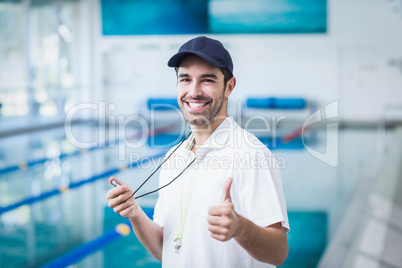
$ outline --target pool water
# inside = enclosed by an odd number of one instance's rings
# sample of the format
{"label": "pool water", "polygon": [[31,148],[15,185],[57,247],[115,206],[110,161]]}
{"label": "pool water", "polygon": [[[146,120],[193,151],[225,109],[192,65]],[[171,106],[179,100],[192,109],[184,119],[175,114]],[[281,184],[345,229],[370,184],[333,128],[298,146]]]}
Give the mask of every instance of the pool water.
{"label": "pool water", "polygon": [[[366,146],[376,142],[376,132],[372,130],[342,130],[339,134],[339,167],[331,167],[310,155],[296,140],[287,147],[283,144],[274,150],[276,157],[286,159],[286,165],[282,171],[283,186],[287,203],[291,231],[288,233],[289,253],[287,260],[281,267],[316,267],[326,246],[331,239],[354,192],[358,186],[358,179],[365,174],[375,154],[375,146]],[[108,175],[79,187],[28,205],[21,206],[13,210],[0,214],[0,267],[39,267],[52,261],[76,248],[101,236],[126,220],[115,213],[107,206],[106,193],[112,186],[108,184]],[[67,183],[79,182],[111,169],[125,165],[130,159],[130,153],[141,153],[141,155],[152,155],[160,152],[160,148],[146,147],[127,150],[122,160],[118,159],[119,147],[102,148],[57,160],[58,154],[76,149],[68,146],[62,128],[37,135],[21,136],[17,139],[0,139],[0,150],[1,168],[25,161],[46,157],[51,158],[44,163],[28,168],[0,175],[0,207],[6,207],[25,198],[49,191]],[[110,243],[76,262],[72,267],[160,267],[161,263],[151,256],[131,232],[129,236],[116,238]],[[121,169],[114,175],[136,188],[154,167],[148,167]],[[148,215],[152,216],[152,209],[158,194],[154,194],[140,201],[140,205],[147,210]],[[90,140],[96,137],[97,129],[93,127],[82,127],[75,132]],[[141,191],[145,192],[155,189],[158,183],[158,172]],[[325,133],[317,133],[316,141],[310,144],[320,150],[325,138]],[[163,138],[157,142],[163,143]]]}

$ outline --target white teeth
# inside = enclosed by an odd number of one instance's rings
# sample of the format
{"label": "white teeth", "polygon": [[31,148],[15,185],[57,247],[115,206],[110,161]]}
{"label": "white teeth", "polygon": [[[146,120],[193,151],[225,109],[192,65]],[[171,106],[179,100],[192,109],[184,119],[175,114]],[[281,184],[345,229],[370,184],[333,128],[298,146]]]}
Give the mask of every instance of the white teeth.
{"label": "white teeth", "polygon": [[203,106],[207,104],[208,103],[195,103],[189,102],[189,106],[192,108],[198,108]]}

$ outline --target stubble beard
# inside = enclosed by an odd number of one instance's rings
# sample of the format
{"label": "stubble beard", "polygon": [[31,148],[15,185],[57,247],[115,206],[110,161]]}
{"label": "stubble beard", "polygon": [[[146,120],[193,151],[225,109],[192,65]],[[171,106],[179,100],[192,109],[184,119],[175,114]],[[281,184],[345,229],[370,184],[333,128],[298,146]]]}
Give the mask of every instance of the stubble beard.
{"label": "stubble beard", "polygon": [[185,109],[181,107],[182,112],[187,123],[194,126],[209,126],[214,122],[210,122],[218,115],[221,110],[223,106],[224,100],[224,89],[222,93],[222,94],[218,99],[211,102],[210,105],[210,111],[204,111],[207,113],[204,115],[193,115],[186,113],[188,112],[183,110]]}

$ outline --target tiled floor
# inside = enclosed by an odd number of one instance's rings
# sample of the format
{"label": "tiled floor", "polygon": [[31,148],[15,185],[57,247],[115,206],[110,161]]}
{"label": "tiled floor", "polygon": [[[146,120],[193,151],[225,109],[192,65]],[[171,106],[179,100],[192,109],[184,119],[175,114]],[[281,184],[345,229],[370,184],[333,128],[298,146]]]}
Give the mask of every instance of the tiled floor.
{"label": "tiled floor", "polygon": [[[356,199],[355,203],[359,204],[354,211],[359,215],[349,215],[343,220],[349,224],[349,229],[354,229],[348,239],[344,239],[343,244],[338,242],[338,248],[346,247],[341,261],[337,260],[331,261],[330,252],[336,252],[336,247],[332,244],[320,267],[329,267],[364,268],[368,267],[402,268],[402,262],[402,169],[400,163],[402,163],[402,128],[395,129],[395,134],[392,141],[392,144],[387,151],[383,162],[376,174],[376,178],[363,194]],[[344,234],[340,231],[333,240],[335,241]],[[334,262],[338,263],[337,266],[329,266]]]}

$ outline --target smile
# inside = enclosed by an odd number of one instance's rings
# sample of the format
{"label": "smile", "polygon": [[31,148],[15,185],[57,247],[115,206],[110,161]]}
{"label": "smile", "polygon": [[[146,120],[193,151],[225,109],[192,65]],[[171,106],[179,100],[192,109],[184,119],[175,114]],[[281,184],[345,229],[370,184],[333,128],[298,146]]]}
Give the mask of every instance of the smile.
{"label": "smile", "polygon": [[204,109],[209,102],[185,102],[187,107],[190,108],[191,111],[200,111]]}

